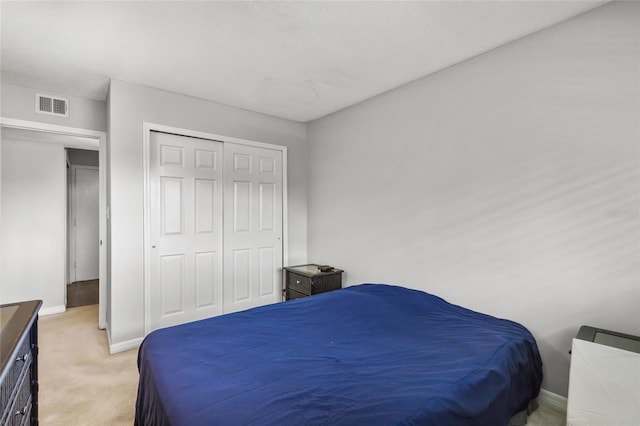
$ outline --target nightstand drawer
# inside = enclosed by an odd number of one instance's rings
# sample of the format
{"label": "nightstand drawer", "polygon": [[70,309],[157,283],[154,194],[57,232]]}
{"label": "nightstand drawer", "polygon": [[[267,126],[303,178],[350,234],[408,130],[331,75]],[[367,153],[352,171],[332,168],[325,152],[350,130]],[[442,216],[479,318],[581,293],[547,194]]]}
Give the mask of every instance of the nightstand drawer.
{"label": "nightstand drawer", "polygon": [[286,300],[292,300],[302,298],[307,296],[309,295],[298,292],[294,290],[289,289],[287,292],[287,296]]}
{"label": "nightstand drawer", "polygon": [[292,273],[290,273],[288,277],[288,288],[295,291],[303,294],[308,295],[312,294],[313,283],[311,278]]}

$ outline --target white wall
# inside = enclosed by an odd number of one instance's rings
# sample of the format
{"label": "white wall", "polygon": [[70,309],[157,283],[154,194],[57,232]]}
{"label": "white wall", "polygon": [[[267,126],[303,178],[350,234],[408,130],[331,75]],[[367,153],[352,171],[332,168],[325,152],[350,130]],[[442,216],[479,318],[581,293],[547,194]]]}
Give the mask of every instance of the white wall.
{"label": "white wall", "polygon": [[[0,111],[2,117],[18,119],[78,128],[102,131],[106,131],[107,127],[106,102],[67,95],[63,93],[54,92],[2,82],[1,87],[1,98]],[[41,94],[69,98],[69,117],[60,117],[35,112],[36,94]]]}
{"label": "white wall", "polygon": [[43,299],[43,311],[64,311],[64,294],[66,254],[66,159],[63,145],[36,143],[3,139],[1,147],[2,155],[1,179],[2,205],[0,231],[0,304],[35,299]]}
{"label": "white wall", "polygon": [[520,322],[533,331],[543,355],[545,379],[543,388],[566,396],[571,342],[580,325],[586,324],[640,335],[639,202],[640,32],[638,3],[616,2],[310,124],[308,128],[309,190],[308,260],[344,268],[346,285],[368,282],[389,282],[437,294],[456,304]]}
{"label": "white wall", "polygon": [[109,102],[109,145],[111,221],[110,225],[111,239],[110,255],[111,269],[111,310],[108,314],[110,339],[113,346],[125,346],[144,336],[143,251],[143,121],[221,135],[287,146],[288,150],[288,176],[289,260],[292,264],[306,261],[306,186],[306,130],[305,125],[190,97],[149,88],[125,82],[113,80],[110,87]]}

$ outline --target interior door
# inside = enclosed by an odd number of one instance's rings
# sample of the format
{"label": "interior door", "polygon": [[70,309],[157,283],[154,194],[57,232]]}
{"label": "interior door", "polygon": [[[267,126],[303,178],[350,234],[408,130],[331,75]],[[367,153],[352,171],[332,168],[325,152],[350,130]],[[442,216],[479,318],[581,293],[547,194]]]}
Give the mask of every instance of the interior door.
{"label": "interior door", "polygon": [[224,251],[225,255],[224,300],[224,313],[233,312],[261,305],[282,301],[282,213],[283,206],[282,155],[281,151],[231,143],[224,143],[225,184],[224,188]]}
{"label": "interior door", "polygon": [[74,264],[73,270],[73,282],[98,279],[99,275],[99,189],[98,168],[85,166],[73,166],[72,173],[72,196],[73,226],[72,257]]}
{"label": "interior door", "polygon": [[150,210],[150,288],[149,301],[151,330],[208,317],[222,313],[223,212],[222,205],[223,198],[222,185],[223,180],[222,143],[213,141],[151,131],[150,144],[149,192]]}

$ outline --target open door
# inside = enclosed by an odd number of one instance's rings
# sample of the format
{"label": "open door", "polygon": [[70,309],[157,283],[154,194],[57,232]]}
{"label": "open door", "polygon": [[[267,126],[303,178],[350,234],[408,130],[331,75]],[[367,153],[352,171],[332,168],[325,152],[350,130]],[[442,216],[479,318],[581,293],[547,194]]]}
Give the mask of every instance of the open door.
{"label": "open door", "polygon": [[98,167],[71,165],[71,196],[70,237],[70,282],[79,282],[99,279],[99,172]]}

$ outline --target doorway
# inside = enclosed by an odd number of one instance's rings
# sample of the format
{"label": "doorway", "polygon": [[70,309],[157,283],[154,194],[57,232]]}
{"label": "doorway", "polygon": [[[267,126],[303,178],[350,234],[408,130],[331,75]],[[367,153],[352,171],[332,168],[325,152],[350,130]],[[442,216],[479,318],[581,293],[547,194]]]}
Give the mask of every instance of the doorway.
{"label": "doorway", "polygon": [[[36,138],[38,143],[81,149],[94,150],[99,152],[99,170],[98,174],[99,198],[99,211],[98,215],[99,231],[99,292],[98,327],[102,329],[106,328],[106,316],[108,301],[107,247],[108,241],[107,235],[106,180],[106,133],[97,131],[2,117],[0,123],[3,133],[7,131],[27,135],[31,138]],[[42,308],[39,314],[44,315],[65,311],[64,294],[68,280],[68,275],[63,272],[69,267],[65,256],[67,241],[67,233],[65,229],[58,247],[63,254],[62,271],[59,280],[55,279],[59,286],[62,302],[56,302],[54,306],[50,306]],[[52,288],[51,276],[46,283],[48,290]],[[65,197],[66,190],[63,186],[60,196]],[[62,230],[68,226],[64,220],[61,226]],[[2,201],[2,194],[0,194],[0,204]],[[64,162],[60,165],[64,168]],[[38,293],[37,289],[33,290]]]}
{"label": "doorway", "polygon": [[99,303],[99,153],[95,151],[67,148],[68,192],[68,283],[66,289],[66,304],[68,308]]}

